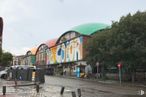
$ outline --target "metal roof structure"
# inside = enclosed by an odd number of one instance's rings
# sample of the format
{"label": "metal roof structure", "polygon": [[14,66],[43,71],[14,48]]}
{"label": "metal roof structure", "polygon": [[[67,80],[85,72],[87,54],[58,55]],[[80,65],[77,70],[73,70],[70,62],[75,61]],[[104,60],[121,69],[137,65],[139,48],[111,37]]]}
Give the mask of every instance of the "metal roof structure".
{"label": "metal roof structure", "polygon": [[82,35],[90,35],[96,32],[110,27],[109,25],[101,23],[87,23],[89,24],[84,24],[77,26],[74,27],[70,30],[73,31],[80,33]]}

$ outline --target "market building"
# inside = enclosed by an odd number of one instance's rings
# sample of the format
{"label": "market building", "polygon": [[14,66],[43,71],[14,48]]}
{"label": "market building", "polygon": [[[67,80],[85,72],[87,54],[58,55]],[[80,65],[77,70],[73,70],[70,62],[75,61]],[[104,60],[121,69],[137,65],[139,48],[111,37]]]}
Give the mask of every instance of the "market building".
{"label": "market building", "polygon": [[36,61],[36,57],[35,56],[37,48],[32,48],[31,50],[27,51],[26,55],[23,57],[23,59],[22,64],[25,65],[29,65],[30,66],[35,65]]}
{"label": "market building", "polygon": [[90,24],[85,24],[77,26],[66,32],[61,35],[57,40],[55,45],[54,46],[50,46],[46,51],[47,59],[47,63],[48,67],[50,67],[54,69],[55,74],[63,75],[75,76],[79,77],[81,72],[85,72],[85,66],[87,65],[86,63],[85,56],[87,51],[85,51],[85,46],[87,42],[88,39],[95,33],[100,32],[100,31],[109,27],[108,25],[100,23],[88,23]]}
{"label": "market building", "polygon": [[13,55],[13,60],[12,64],[15,65],[23,65],[23,62],[25,55],[21,55],[17,56]]}
{"label": "market building", "polygon": [[35,56],[36,54],[36,65],[39,66],[45,66],[49,64],[48,61],[49,58],[47,57],[49,56],[47,52],[48,48],[53,46],[57,44],[56,43],[57,39],[51,39],[53,40],[48,40],[48,41],[39,45],[39,48],[38,46]]}

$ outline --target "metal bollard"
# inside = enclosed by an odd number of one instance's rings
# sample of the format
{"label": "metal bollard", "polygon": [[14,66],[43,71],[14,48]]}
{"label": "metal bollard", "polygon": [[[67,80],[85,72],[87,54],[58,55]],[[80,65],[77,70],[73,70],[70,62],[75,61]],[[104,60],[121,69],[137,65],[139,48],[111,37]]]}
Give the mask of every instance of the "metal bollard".
{"label": "metal bollard", "polygon": [[63,95],[65,87],[62,87],[60,93],[62,95]]}
{"label": "metal bollard", "polygon": [[39,92],[39,84],[36,84],[36,90],[38,94]]}
{"label": "metal bollard", "polygon": [[77,89],[78,97],[81,97],[81,89]]}
{"label": "metal bollard", "polygon": [[2,90],[4,96],[6,93],[6,86],[3,86],[3,92]]}
{"label": "metal bollard", "polygon": [[15,83],[15,87],[17,87],[17,79],[14,80]]}
{"label": "metal bollard", "polygon": [[72,92],[72,97],[76,97],[76,93],[74,92]]}

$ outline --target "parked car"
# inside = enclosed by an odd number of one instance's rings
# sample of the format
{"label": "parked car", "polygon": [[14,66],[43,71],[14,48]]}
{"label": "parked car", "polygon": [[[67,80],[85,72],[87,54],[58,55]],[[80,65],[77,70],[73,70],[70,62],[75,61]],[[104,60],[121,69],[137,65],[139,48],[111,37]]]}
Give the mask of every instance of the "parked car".
{"label": "parked car", "polygon": [[7,77],[7,70],[9,69],[5,69],[5,70],[0,71],[0,78],[6,79]]}
{"label": "parked car", "polygon": [[9,67],[12,69],[26,69],[31,68],[36,69],[36,66],[26,65],[16,65]]}

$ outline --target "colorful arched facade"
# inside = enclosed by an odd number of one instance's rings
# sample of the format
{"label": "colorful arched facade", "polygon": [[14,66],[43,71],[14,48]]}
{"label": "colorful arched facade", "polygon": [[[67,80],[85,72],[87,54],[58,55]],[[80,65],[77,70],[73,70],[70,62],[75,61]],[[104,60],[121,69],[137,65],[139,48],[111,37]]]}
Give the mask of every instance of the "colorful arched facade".
{"label": "colorful arched facade", "polygon": [[47,65],[48,63],[48,48],[53,46],[57,44],[56,43],[57,39],[51,39],[53,40],[48,40],[48,41],[42,44],[38,47],[35,55],[36,55],[36,65]]}
{"label": "colorful arched facade", "polygon": [[77,26],[66,32],[60,36],[57,40],[55,45],[51,47],[51,46],[49,47],[47,51],[48,53],[48,64],[47,62],[48,66],[50,64],[57,64],[70,62],[79,61],[84,59],[84,51],[83,47],[86,42],[86,41],[90,35],[98,31],[107,28],[105,27],[109,27],[107,25],[98,23],[89,23],[91,24],[86,24]]}
{"label": "colorful arched facade", "polygon": [[62,74],[64,70],[65,72],[66,70],[66,74],[71,75],[75,75],[75,72],[79,69],[82,71],[84,71],[84,67],[88,64],[86,64],[86,60],[84,59],[87,51],[84,49],[88,39],[95,33],[99,32],[104,29],[109,28],[109,26],[105,24],[99,23],[87,23],[89,24],[85,24],[77,26],[68,31],[67,31],[64,33],[57,39],[48,40],[47,42],[41,44],[37,49],[35,54],[36,58],[36,62],[34,63],[38,66],[40,66],[44,65],[54,69],[55,73]]}
{"label": "colorful arched facade", "polygon": [[85,24],[77,26],[66,32],[61,35],[58,39],[56,43],[57,44],[53,46],[48,48],[47,50],[47,54],[48,58],[47,65],[50,67],[54,67],[56,73],[60,73],[60,74],[65,70],[66,70],[66,74],[71,75],[75,75],[75,73],[78,68],[78,67],[84,71],[84,67],[86,66],[86,60],[84,59],[85,57],[86,52],[84,48],[85,48],[86,43],[90,36],[96,32],[97,32],[104,29],[108,27],[109,26],[104,24],[98,23],[91,23],[89,24]]}
{"label": "colorful arched facade", "polygon": [[35,53],[36,53],[37,48],[33,48],[28,51],[27,52],[23,59],[23,60],[22,64],[25,65],[35,65],[36,61]]}

